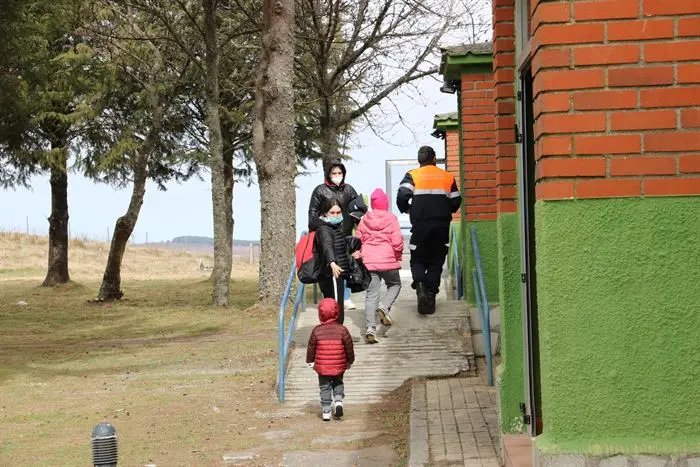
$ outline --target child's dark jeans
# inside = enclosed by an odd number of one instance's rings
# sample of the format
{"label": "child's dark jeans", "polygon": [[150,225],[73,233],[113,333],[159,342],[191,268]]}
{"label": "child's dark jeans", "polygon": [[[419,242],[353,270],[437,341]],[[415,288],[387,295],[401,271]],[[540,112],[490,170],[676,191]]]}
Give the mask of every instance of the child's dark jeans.
{"label": "child's dark jeans", "polygon": [[319,375],[319,383],[321,403],[322,407],[329,410],[333,401],[333,400],[342,401],[344,397],[344,391],[343,374],[335,376],[327,376]]}

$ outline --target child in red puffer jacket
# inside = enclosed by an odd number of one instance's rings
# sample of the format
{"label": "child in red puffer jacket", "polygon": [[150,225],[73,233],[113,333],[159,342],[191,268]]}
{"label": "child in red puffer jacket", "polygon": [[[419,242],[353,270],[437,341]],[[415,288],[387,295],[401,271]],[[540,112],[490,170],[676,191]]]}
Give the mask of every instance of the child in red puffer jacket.
{"label": "child in red puffer jacket", "polygon": [[319,377],[319,383],[324,421],[331,421],[331,410],[338,419],[343,416],[344,385],[343,380],[344,373],[354,362],[354,350],[351,336],[346,327],[338,322],[339,314],[339,306],[335,299],[325,298],[319,302],[318,309],[320,324],[313,329],[307,347],[306,363],[313,366]]}

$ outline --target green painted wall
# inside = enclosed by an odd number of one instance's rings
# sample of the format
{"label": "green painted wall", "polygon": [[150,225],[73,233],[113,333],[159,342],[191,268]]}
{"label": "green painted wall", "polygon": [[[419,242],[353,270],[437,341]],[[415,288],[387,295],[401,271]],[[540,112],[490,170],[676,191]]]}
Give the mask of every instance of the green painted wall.
{"label": "green painted wall", "polygon": [[501,320],[501,363],[498,367],[500,403],[501,431],[507,433],[522,432],[524,429],[518,403],[525,401],[524,384],[523,321],[523,310],[520,275],[521,269],[521,240],[519,216],[514,214],[500,214],[497,222],[498,236],[498,261],[499,297]]}
{"label": "green painted wall", "polygon": [[536,209],[538,303],[542,386],[543,434],[536,440],[542,451],[596,454],[700,452],[700,221],[700,197],[586,200],[538,202]]}
{"label": "green painted wall", "polygon": [[498,232],[497,221],[467,221],[467,254],[466,263],[467,281],[466,295],[468,303],[476,303],[475,294],[471,275],[475,265],[471,236],[471,225],[476,226],[478,245],[480,253],[487,296],[490,303],[497,303],[499,299],[498,252]]}

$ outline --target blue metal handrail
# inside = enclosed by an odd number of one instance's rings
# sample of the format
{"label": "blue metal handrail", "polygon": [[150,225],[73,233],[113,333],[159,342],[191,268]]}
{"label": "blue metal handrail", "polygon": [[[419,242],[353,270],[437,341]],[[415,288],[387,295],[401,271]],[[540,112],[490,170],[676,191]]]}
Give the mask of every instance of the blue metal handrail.
{"label": "blue metal handrail", "polygon": [[457,280],[456,289],[456,299],[461,300],[463,296],[463,282],[461,266],[459,260],[459,254],[460,250],[459,245],[459,240],[457,236],[457,229],[452,228],[452,237],[451,241],[453,246],[453,261],[452,268],[455,276]]}
{"label": "blue metal handrail", "polygon": [[486,293],[484,277],[480,255],[478,244],[477,233],[475,226],[471,225],[471,236],[476,268],[472,272],[472,276],[475,292],[475,296],[482,320],[483,328],[486,363],[487,367],[487,384],[493,387],[493,377],[492,364],[490,326],[490,310]]}
{"label": "blue metal handrail", "polygon": [[[294,260],[291,265],[289,277],[287,283],[279,309],[278,326],[278,348],[279,360],[278,383],[278,392],[279,400],[282,404],[285,399],[285,382],[288,356],[299,310],[301,308],[302,311],[306,309],[306,301],[305,284],[299,283],[293,307],[291,319],[285,337],[284,326],[285,314],[287,306],[294,283],[296,274],[296,263]],[[303,231],[302,236],[307,233]]]}

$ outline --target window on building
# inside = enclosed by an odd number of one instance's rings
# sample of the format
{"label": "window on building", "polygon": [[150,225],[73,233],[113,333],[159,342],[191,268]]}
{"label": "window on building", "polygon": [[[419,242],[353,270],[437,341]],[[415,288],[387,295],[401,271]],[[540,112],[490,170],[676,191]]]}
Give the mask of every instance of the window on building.
{"label": "window on building", "polygon": [[520,64],[527,60],[530,52],[531,24],[531,0],[516,0],[516,13],[515,21],[516,23],[517,55],[516,59],[518,64]]}

